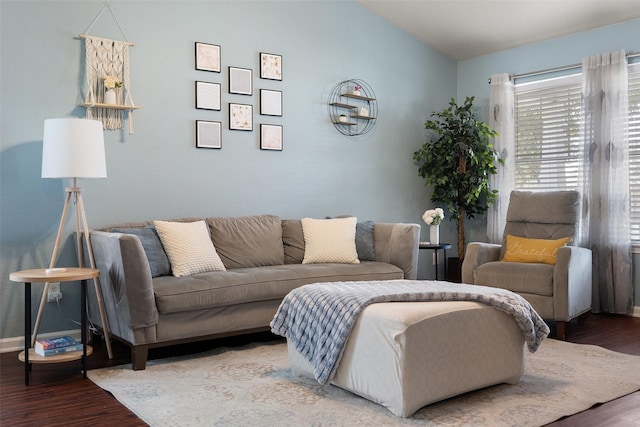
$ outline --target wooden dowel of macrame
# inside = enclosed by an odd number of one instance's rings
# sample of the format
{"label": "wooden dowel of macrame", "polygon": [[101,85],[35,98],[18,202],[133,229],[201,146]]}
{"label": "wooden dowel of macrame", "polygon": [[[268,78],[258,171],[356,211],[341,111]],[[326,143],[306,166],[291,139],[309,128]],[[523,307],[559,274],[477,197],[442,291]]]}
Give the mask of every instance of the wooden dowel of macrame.
{"label": "wooden dowel of macrame", "polygon": [[[79,34],[79,38],[85,39],[89,37],[91,37],[95,39],[101,39],[107,41],[112,41],[114,40],[103,38],[105,39],[103,39],[99,37],[91,36],[87,34]],[[125,41],[121,42],[127,44],[130,46],[135,46],[136,44],[131,42]]]}

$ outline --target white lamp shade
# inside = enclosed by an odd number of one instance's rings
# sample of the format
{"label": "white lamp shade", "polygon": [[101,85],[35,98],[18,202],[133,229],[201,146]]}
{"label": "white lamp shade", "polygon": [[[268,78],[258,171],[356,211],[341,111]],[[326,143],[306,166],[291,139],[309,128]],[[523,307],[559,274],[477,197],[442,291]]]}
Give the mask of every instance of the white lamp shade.
{"label": "white lamp shade", "polygon": [[73,118],[46,119],[44,123],[42,168],[42,178],[107,178],[103,128],[101,121],[87,119]]}

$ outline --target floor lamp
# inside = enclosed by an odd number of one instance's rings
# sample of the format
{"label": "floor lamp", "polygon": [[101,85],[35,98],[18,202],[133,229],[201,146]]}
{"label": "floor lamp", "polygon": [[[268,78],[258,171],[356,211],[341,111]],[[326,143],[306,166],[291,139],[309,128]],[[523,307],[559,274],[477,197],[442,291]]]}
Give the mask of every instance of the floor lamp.
{"label": "floor lamp", "polygon": [[[95,264],[83,202],[81,190],[77,185],[77,178],[107,178],[103,128],[101,121],[76,118],[45,119],[44,126],[42,166],[42,178],[72,178],[73,185],[65,189],[66,197],[61,219],[49,268],[55,268],[59,254],[61,239],[70,204],[72,200],[75,206],[76,226],[76,246],[79,266],[84,268],[84,252],[82,246],[82,236],[84,236],[90,264],[95,269]],[[94,283],[103,330],[109,358],[113,357],[99,278],[95,278]],[[50,283],[45,283],[32,338],[32,346],[34,346],[47,298]]]}

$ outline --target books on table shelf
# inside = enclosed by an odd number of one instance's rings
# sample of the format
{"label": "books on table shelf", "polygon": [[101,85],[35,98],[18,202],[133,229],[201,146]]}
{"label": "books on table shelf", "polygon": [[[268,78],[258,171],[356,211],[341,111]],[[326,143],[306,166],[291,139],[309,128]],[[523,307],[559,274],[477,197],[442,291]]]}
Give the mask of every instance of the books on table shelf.
{"label": "books on table shelf", "polygon": [[77,341],[72,337],[67,335],[53,338],[36,340],[35,348],[42,351],[51,349],[55,348],[66,347],[72,345],[77,344]]}
{"label": "books on table shelf", "polygon": [[77,351],[82,351],[83,347],[83,343],[79,343],[65,347],[60,347],[47,350],[43,350],[35,349],[36,354],[43,356],[49,356],[53,355],[64,354]]}
{"label": "books on table shelf", "polygon": [[36,340],[35,347],[34,346],[35,353],[41,356],[46,356],[58,354],[62,354],[81,350],[83,349],[83,345],[69,335],[48,339]]}

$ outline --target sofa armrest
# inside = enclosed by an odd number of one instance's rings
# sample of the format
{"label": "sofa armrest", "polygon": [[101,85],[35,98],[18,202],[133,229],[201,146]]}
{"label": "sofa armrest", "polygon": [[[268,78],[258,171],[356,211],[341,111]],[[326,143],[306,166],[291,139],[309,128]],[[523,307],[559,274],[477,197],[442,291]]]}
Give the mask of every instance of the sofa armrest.
{"label": "sofa armrest", "polygon": [[501,245],[481,242],[472,242],[467,245],[465,256],[462,267],[461,277],[462,283],[474,284],[473,275],[474,270],[482,264],[500,260],[500,255]]}
{"label": "sofa armrest", "polygon": [[[92,230],[90,235],[96,266],[100,271],[100,279],[110,332],[115,335],[133,344],[145,344],[137,341],[145,340],[144,334],[136,334],[136,330],[156,325],[158,321],[158,312],[156,306],[150,269],[146,255],[138,237],[130,234],[114,233]],[[93,313],[98,308],[93,297],[90,302]]]}
{"label": "sofa armrest", "polygon": [[419,224],[395,223],[376,223],[374,229],[374,245],[376,261],[389,263],[395,265],[403,270],[405,279],[414,280],[417,278],[420,228]]}
{"label": "sofa armrest", "polygon": [[553,292],[554,298],[554,320],[561,321],[568,321],[577,316],[590,310],[592,301],[592,253],[590,249],[579,247],[565,246],[558,249],[557,253],[556,264],[554,271],[554,287]]}

